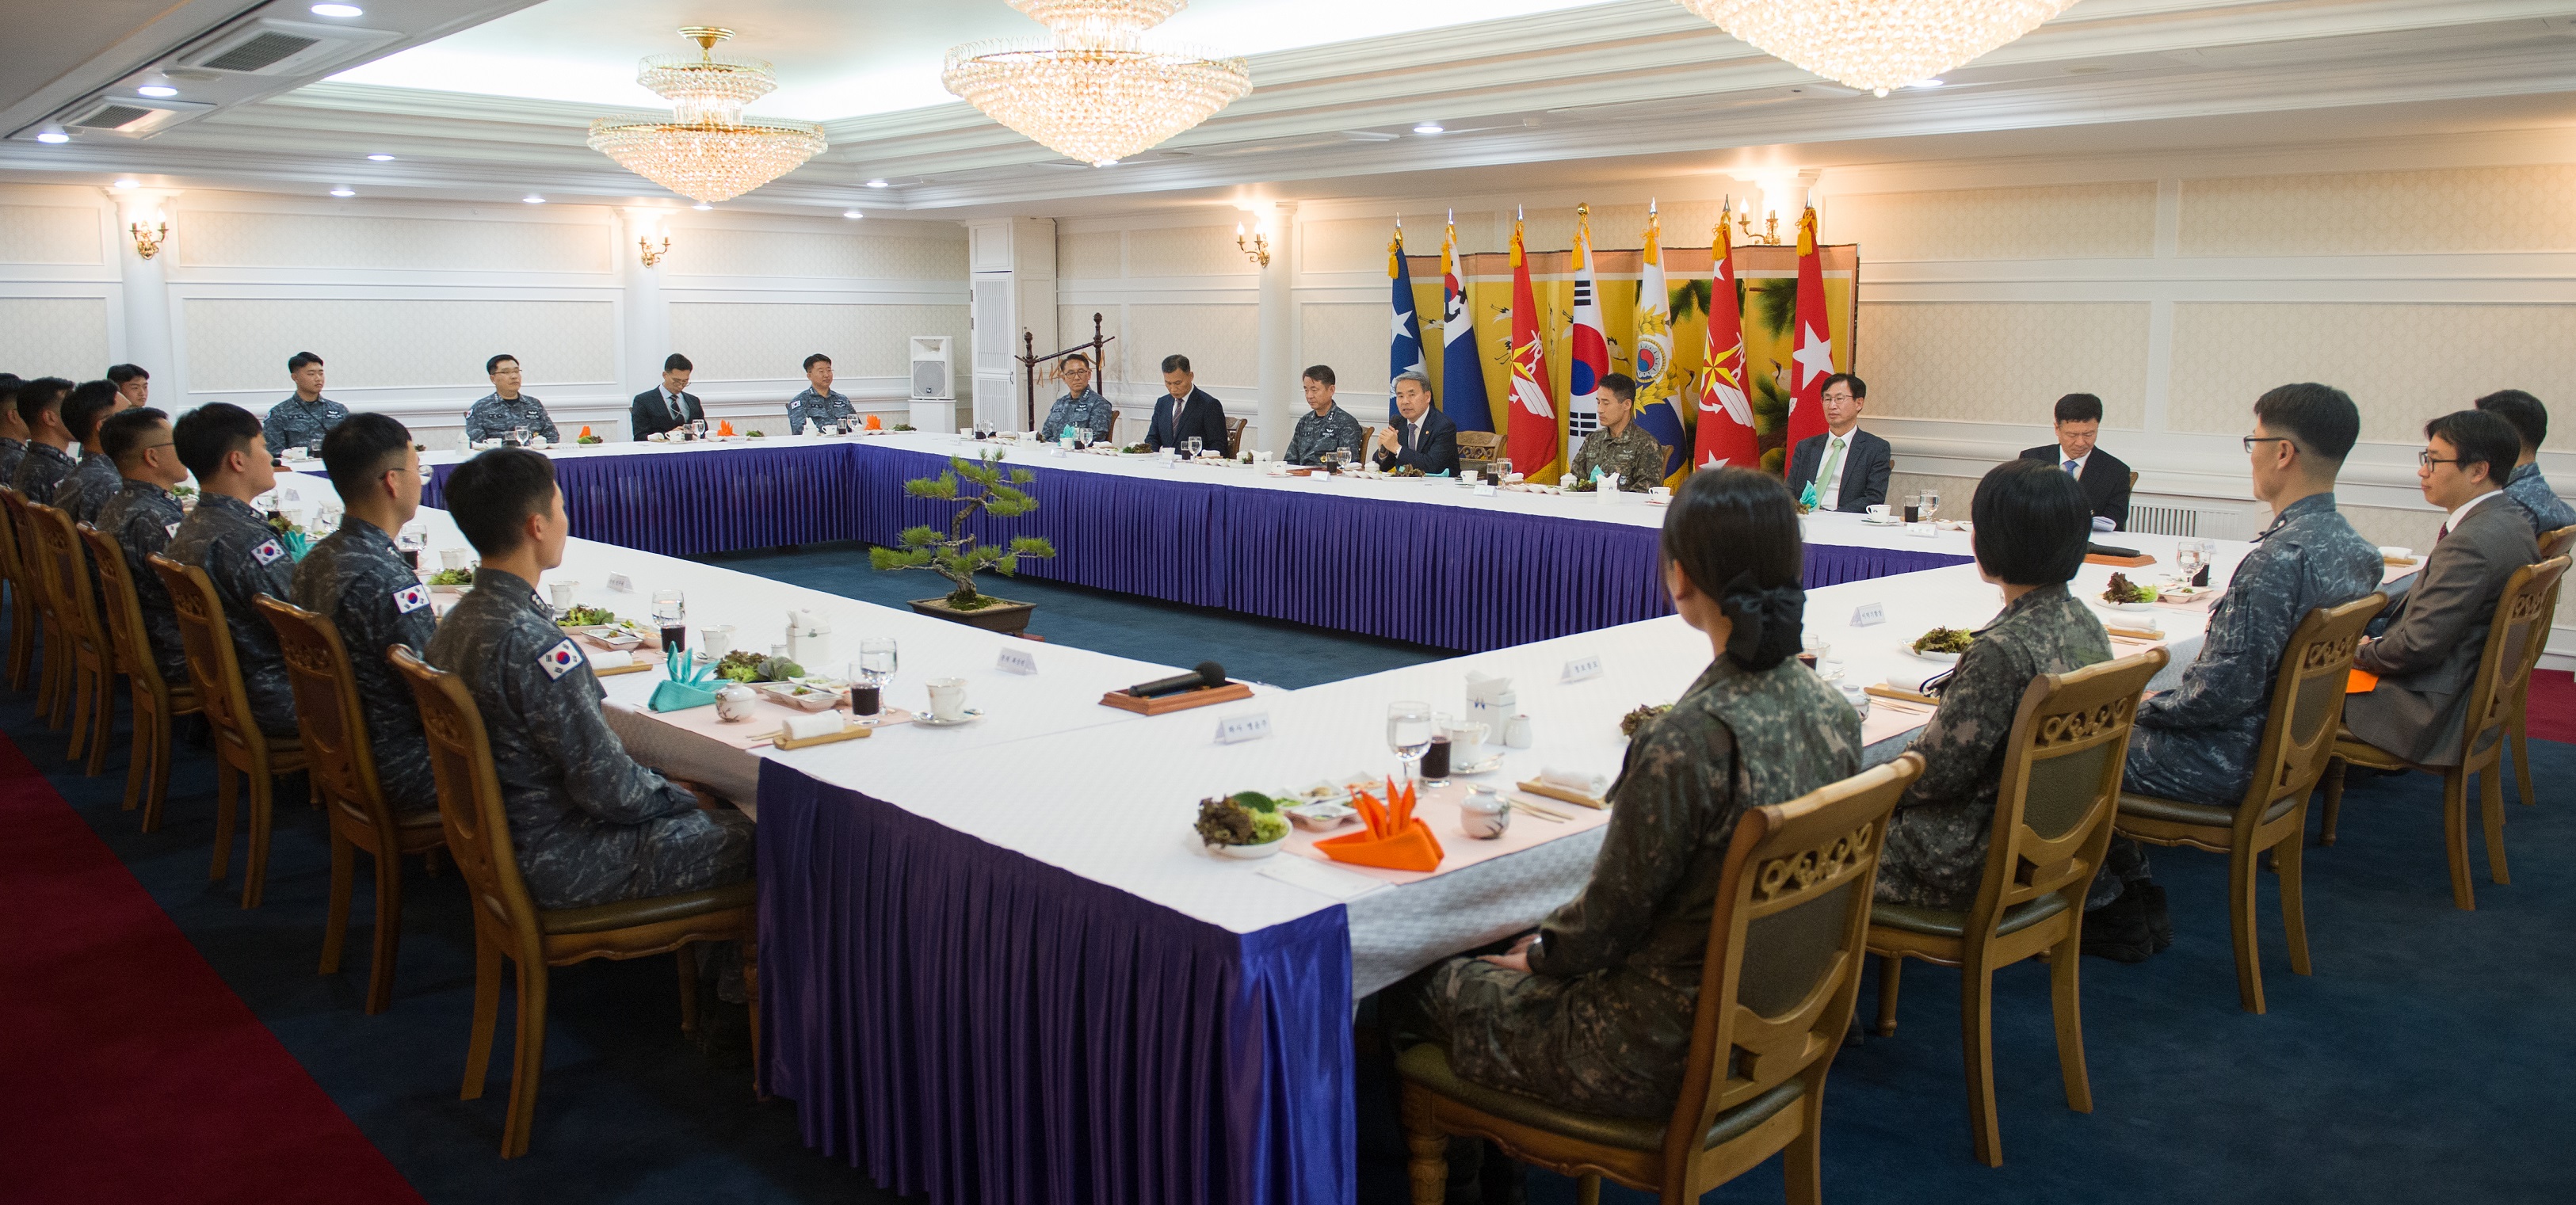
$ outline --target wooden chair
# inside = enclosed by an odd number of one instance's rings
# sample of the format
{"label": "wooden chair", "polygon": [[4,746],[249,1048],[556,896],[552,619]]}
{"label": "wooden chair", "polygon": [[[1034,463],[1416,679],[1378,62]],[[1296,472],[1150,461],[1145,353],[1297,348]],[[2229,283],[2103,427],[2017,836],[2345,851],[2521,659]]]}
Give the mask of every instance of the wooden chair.
{"label": "wooden chair", "polygon": [[2475,910],[2467,850],[2467,781],[2473,775],[2479,777],[2482,814],[2491,881],[2502,886],[2510,883],[2503,841],[2502,760],[2509,724],[2536,660],[2531,647],[2545,641],[2548,603],[2570,563],[2570,557],[2560,556],[2515,570],[2499,598],[2475,675],[2468,686],[2459,765],[2435,766],[2406,760],[2352,736],[2348,729],[2339,732],[2324,777],[2323,844],[2333,844],[2347,764],[2382,770],[2416,770],[2442,777],[2444,786],[2443,825],[2455,905],[2459,910]]}
{"label": "wooden chair", "polygon": [[65,727],[70,695],[70,655],[64,650],[65,630],[56,610],[51,567],[41,551],[42,547],[27,500],[12,487],[0,487],[0,508],[6,509],[8,524],[41,631],[42,664],[38,681],[37,709],[52,730]]}
{"label": "wooden chair", "polygon": [[8,678],[11,690],[24,690],[33,663],[41,622],[37,597],[41,588],[21,554],[13,507],[23,499],[11,488],[0,485],[0,498],[9,504],[0,506],[0,577],[5,577],[9,590],[11,632],[8,653]]}
{"label": "wooden chair", "polygon": [[54,611],[63,620],[65,661],[73,679],[70,734],[66,760],[81,759],[86,750],[85,775],[94,776],[104,772],[106,749],[113,724],[115,656],[103,622],[84,550],[71,515],[43,503],[26,505],[54,599]]}
{"label": "wooden chair", "polygon": [[[2509,732],[2511,760],[2515,771],[2520,802],[2526,806],[2535,805],[2536,798],[2531,780],[2527,748],[2528,673],[2525,688],[2515,694]],[[2576,553],[2576,525],[2540,534],[2539,554],[2542,561]],[[2539,628],[2542,638],[2531,643],[2528,654],[2536,670],[2538,658],[2546,652],[2546,637],[2553,627],[2559,592],[2554,586],[2547,599]]]}
{"label": "wooden chair", "polygon": [[1485,431],[1462,431],[1456,433],[1457,444],[1461,459],[1493,459],[1499,457],[1504,441],[1500,433]]}
{"label": "wooden chair", "polygon": [[2228,856],[2228,898],[2241,1005],[2249,1013],[2265,1013],[2255,922],[2257,866],[2263,851],[2270,850],[2279,885],[2290,963],[2295,974],[2312,974],[2304,921],[2302,867],[2308,798],[2323,774],[2342,715],[2353,651],[2366,626],[2385,604],[2385,596],[2375,593],[2341,606],[2313,608],[2290,637],[2275,676],[2270,703],[2247,792],[2235,802],[2217,803],[2122,793],[2115,831],[2151,845],[2191,847]]}
{"label": "wooden chair", "polygon": [[468,1100],[481,1098],[496,1025],[504,958],[517,964],[516,1052],[501,1154],[507,1159],[527,1152],[544,1050],[549,968],[601,957],[623,959],[677,951],[684,1032],[696,1027],[697,968],[690,942],[736,940],[742,943],[755,1070],[760,1066],[756,885],[749,881],[694,892],[573,909],[539,910],[524,885],[511,840],[506,811],[479,710],[460,680],[396,646],[387,654],[418,700],[440,799],[439,810],[448,847],[468,887],[476,934],[476,992],[473,1024],[461,1096]]}
{"label": "wooden chair", "polygon": [[1230,458],[1240,456],[1242,439],[1249,420],[1239,417],[1226,418],[1227,434],[1226,455]]}
{"label": "wooden chair", "polygon": [[197,700],[213,731],[213,747],[217,762],[217,818],[210,881],[227,878],[239,793],[236,775],[248,780],[249,841],[242,908],[256,908],[261,901],[273,814],[273,778],[309,768],[299,739],[266,737],[251,712],[221,599],[203,570],[154,553],[149,560],[171,597]]}
{"label": "wooden chair", "polygon": [[2038,955],[2048,958],[2062,1080],[2069,1108],[2089,1114],[2092,1105],[2082,1043],[2078,973],[2084,900],[2109,842],[2133,715],[2140,693],[2169,657],[2162,648],[2066,673],[2037,676],[2026,690],[2009,736],[1986,867],[1975,904],[1965,912],[1879,903],[1873,908],[1866,945],[1880,960],[1878,1033],[1893,1035],[1904,958],[1961,968],[1961,1028],[1974,1152],[1989,1167],[2002,1164],[1991,1046],[1992,977],[1997,969]]}
{"label": "wooden chair", "polygon": [[355,852],[362,850],[374,859],[375,903],[374,954],[364,1011],[373,1016],[389,1006],[397,962],[402,905],[401,860],[407,856],[428,854],[446,844],[436,807],[397,813],[385,800],[348,653],[331,619],[263,595],[253,604],[278,632],[295,700],[300,735],[316,793],[324,802],[331,830],[330,896],[319,974],[338,974],[352,905]]}
{"label": "wooden chair", "polygon": [[189,682],[169,683],[163,679],[142,618],[139,595],[121,544],[111,535],[84,524],[78,529],[99,572],[103,615],[117,670],[129,681],[134,733],[123,808],[130,811],[142,803],[142,831],[149,833],[158,829],[167,799],[174,717],[201,713],[195,692]]}
{"label": "wooden chair", "polygon": [[1825,1077],[1851,1020],[1863,967],[1863,933],[1888,814],[1924,763],[1910,754],[1787,803],[1749,809],[1737,824],[1718,883],[1681,1091],[1668,1118],[1647,1121],[1577,1113],[1544,1101],[1467,1082],[1455,1075],[1444,1047],[1426,1043],[1403,1053],[1398,1061],[1414,1205],[1435,1205],[1444,1199],[1448,1135],[1490,1138],[1513,1157],[1577,1177],[1579,1200],[1597,1203],[1601,1177],[1659,1196],[1668,1205],[1687,1203],[1785,1149],[1788,1200],[1820,1203],[1820,1128]]}

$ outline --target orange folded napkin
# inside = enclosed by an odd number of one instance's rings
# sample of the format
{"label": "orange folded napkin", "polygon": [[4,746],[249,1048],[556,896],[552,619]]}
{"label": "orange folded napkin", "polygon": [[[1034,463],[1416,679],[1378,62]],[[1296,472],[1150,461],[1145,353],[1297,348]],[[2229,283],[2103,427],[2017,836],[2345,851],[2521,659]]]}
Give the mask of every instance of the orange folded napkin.
{"label": "orange folded napkin", "polygon": [[2379,682],[2378,675],[2356,667],[2350,670],[2346,694],[2371,693]]}
{"label": "orange folded napkin", "polygon": [[586,439],[593,437],[592,429],[586,425],[580,429],[579,438]]}
{"label": "orange folded napkin", "polygon": [[719,426],[718,435],[730,437],[736,433],[728,420],[721,420]]}
{"label": "orange folded napkin", "polygon": [[1387,869],[1421,872],[1436,870],[1446,853],[1426,825],[1414,818],[1415,790],[1410,782],[1399,792],[1390,780],[1386,789],[1387,802],[1382,804],[1366,790],[1355,793],[1354,804],[1366,825],[1365,830],[1318,841],[1316,847],[1332,860]]}
{"label": "orange folded napkin", "polygon": [[871,431],[878,431],[883,429],[881,417],[875,414],[870,414],[865,417],[864,429]]}

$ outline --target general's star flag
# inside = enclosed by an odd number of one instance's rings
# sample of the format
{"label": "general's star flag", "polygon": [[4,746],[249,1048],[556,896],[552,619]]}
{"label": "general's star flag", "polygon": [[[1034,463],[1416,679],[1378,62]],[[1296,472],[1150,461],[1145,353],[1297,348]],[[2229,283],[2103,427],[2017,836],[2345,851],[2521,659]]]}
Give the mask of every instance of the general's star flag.
{"label": "general's star flag", "polygon": [[1731,214],[1722,214],[1713,237],[1713,263],[1703,366],[1697,384],[1697,429],[1693,457],[1694,468],[1758,467],[1760,454],[1745,378],[1745,348],[1728,224]]}
{"label": "general's star flag", "polygon": [[1537,481],[1556,471],[1558,459],[1558,416],[1548,390],[1549,373],[1544,354],[1541,316],[1536,303],[1525,251],[1521,221],[1516,217],[1510,250],[1513,271],[1511,320],[1510,375],[1511,402],[1506,438],[1507,453],[1513,469]]}
{"label": "general's star flag", "polygon": [[1472,310],[1460,279],[1454,222],[1448,226],[1442,253],[1444,304],[1443,324],[1444,368],[1440,404],[1460,431],[1491,432],[1492,418],[1486,392],[1483,360],[1478,349]]}
{"label": "general's star flag", "polygon": [[1588,206],[1578,206],[1578,225],[1573,248],[1574,279],[1568,348],[1571,364],[1567,404],[1568,452],[1580,447],[1582,439],[1599,427],[1596,394],[1610,371],[1611,354],[1599,303],[1588,228]]}
{"label": "general's star flag", "polygon": [[1388,416],[1390,425],[1402,422],[1393,394],[1393,378],[1405,372],[1422,370],[1424,363],[1423,351],[1409,270],[1403,251],[1402,232],[1399,224],[1389,249],[1389,273],[1392,284],[1392,316],[1390,330],[1390,391]]}
{"label": "general's star flag", "polygon": [[1676,482],[1689,463],[1682,417],[1674,406],[1674,395],[1680,390],[1679,373],[1673,368],[1668,296],[1659,248],[1659,218],[1650,202],[1634,326],[1634,376],[1636,385],[1634,421],[1667,449],[1664,474],[1668,484]]}
{"label": "general's star flag", "polygon": [[1821,404],[1824,379],[1834,373],[1832,343],[1820,259],[1817,248],[1817,214],[1811,205],[1801,215],[1798,231],[1798,267],[1792,361],[1793,399],[1786,425],[1786,439],[1792,455],[1798,441],[1828,431]]}

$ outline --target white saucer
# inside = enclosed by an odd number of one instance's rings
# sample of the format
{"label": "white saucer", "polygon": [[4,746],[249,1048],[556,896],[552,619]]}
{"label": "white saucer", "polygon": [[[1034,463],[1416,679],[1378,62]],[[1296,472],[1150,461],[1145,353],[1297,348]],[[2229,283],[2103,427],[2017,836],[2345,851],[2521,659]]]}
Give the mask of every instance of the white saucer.
{"label": "white saucer", "polygon": [[984,718],[984,713],[978,708],[967,708],[959,718],[954,720],[942,720],[927,711],[917,714],[912,722],[919,726],[937,728],[967,725]]}
{"label": "white saucer", "polygon": [[1504,758],[1503,754],[1497,753],[1480,762],[1465,764],[1453,764],[1450,770],[1451,776],[1472,775],[1489,772],[1499,767]]}

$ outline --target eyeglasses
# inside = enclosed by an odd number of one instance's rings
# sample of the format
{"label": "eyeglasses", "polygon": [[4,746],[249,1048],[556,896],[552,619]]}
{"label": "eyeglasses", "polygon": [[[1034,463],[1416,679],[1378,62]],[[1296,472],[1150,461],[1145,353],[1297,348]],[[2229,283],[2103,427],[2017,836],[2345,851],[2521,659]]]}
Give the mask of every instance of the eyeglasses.
{"label": "eyeglasses", "polygon": [[2419,465],[2428,468],[2441,464],[2458,464],[2463,463],[2462,457],[2444,458],[2435,456],[2430,449],[2419,453],[2418,458]]}
{"label": "eyeglasses", "polygon": [[2242,438],[2241,442],[2244,451],[2250,454],[2258,443],[2275,442],[2282,442],[2291,444],[2294,450],[2299,449],[2296,441],[2290,437],[2260,437],[2248,435]]}

